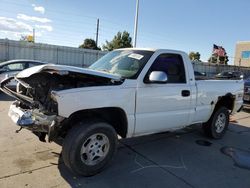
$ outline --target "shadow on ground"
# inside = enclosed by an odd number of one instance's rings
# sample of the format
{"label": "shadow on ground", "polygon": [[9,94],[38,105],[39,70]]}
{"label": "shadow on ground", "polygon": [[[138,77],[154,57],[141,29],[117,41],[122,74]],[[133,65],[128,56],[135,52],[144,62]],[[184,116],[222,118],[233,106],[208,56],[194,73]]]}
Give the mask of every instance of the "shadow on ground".
{"label": "shadow on ground", "polygon": [[99,174],[91,177],[82,177],[72,174],[65,166],[60,157],[58,168],[62,177],[66,180],[71,187],[136,187],[249,187],[250,183],[249,174],[249,170],[236,165],[235,160],[232,156],[225,154],[220,150],[224,147],[229,147],[234,149],[236,156],[238,151],[247,155],[242,158],[246,157],[250,160],[250,140],[249,138],[250,128],[242,126],[238,124],[231,124],[227,133],[223,139],[219,140],[214,140],[206,138],[199,127],[195,126],[186,128],[174,133],[164,133],[130,139],[121,140],[119,146],[118,151],[111,165]]}
{"label": "shadow on ground", "polygon": [[0,101],[11,101],[16,100],[14,98],[7,95],[1,91],[0,92]]}
{"label": "shadow on ground", "polygon": [[249,105],[244,105],[244,108],[241,110],[248,113],[250,113],[250,105],[248,104]]}
{"label": "shadow on ground", "polygon": [[[166,172],[163,167],[161,167],[142,154],[136,151],[135,147],[158,141],[173,136],[173,133],[165,133],[161,134],[157,134],[149,136],[139,137],[141,138],[126,139],[122,140],[119,144],[118,151],[114,159],[108,167],[103,171],[101,173],[91,177],[84,177],[78,176],[70,172],[64,164],[60,156],[59,163],[60,164],[58,167],[62,177],[69,183],[71,187],[104,187],[102,188],[111,187],[161,187],[161,185],[168,185],[171,187],[176,187],[176,185],[183,187],[188,187],[185,183],[180,181],[174,176]],[[180,166],[181,161],[177,160],[173,161],[172,168],[185,168]],[[183,132],[179,133],[183,135]]]}

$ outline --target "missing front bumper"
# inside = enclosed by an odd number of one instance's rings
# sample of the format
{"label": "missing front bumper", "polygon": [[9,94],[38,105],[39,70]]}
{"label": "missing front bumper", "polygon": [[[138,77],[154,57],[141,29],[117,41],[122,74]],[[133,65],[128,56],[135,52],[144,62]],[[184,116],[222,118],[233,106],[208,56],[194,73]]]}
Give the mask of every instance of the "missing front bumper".
{"label": "missing front bumper", "polygon": [[63,120],[64,119],[56,115],[46,115],[41,112],[37,109],[32,110],[28,109],[22,109],[19,105],[19,103],[20,102],[16,101],[11,104],[8,115],[12,120],[15,124],[23,128],[25,128],[37,134],[42,134],[42,135],[46,134],[48,135],[48,139],[50,142],[54,134],[55,127],[59,122]]}

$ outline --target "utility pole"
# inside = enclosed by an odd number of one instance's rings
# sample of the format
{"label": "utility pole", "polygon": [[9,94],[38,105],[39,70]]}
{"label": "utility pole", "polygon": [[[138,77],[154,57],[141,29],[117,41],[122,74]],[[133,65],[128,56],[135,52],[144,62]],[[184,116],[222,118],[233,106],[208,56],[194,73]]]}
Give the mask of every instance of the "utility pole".
{"label": "utility pole", "polygon": [[99,30],[99,17],[97,20],[97,26],[96,30],[97,28],[96,33],[96,45],[98,48],[98,44]]}
{"label": "utility pole", "polygon": [[139,0],[136,0],[136,8],[135,19],[134,30],[133,47],[136,47],[137,40],[137,36],[138,24],[138,18],[139,4]]}
{"label": "utility pole", "polygon": [[33,43],[35,43],[35,28],[33,28]]}

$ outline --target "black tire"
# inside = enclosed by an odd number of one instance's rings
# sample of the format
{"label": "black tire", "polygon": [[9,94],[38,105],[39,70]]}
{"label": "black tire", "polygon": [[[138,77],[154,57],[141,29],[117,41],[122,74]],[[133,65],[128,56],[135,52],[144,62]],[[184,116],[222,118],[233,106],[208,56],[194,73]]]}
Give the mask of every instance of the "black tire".
{"label": "black tire", "polygon": [[[216,109],[213,113],[210,118],[207,122],[203,124],[203,129],[205,133],[207,136],[215,139],[219,139],[223,137],[228,127],[229,123],[229,113],[228,109],[224,107],[219,107],[221,108]],[[225,119],[225,123],[224,121],[220,121],[218,119],[220,118]],[[217,123],[217,119],[219,122],[220,123]]]}
{"label": "black tire", "polygon": [[[99,121],[83,121],[85,122],[80,122],[71,129],[67,135],[63,142],[62,151],[62,157],[65,164],[71,171],[79,175],[87,176],[91,176],[96,174],[102,171],[109,163],[112,159],[116,151],[117,147],[118,140],[117,138],[117,134],[113,127],[107,123]],[[99,155],[102,153],[104,156],[97,156],[91,161],[92,154]],[[105,144],[101,146],[101,142],[106,142],[110,144]],[[85,153],[81,154],[84,150]],[[95,164],[89,164],[93,162]]]}

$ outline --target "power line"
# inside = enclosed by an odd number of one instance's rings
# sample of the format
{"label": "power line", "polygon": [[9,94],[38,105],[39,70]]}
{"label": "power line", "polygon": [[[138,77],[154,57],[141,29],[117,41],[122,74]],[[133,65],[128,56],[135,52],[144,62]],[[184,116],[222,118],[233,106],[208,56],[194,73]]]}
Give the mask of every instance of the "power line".
{"label": "power line", "polygon": [[[79,27],[86,28],[87,30],[92,29],[94,30],[94,26],[93,22],[89,23],[91,22],[86,20],[78,21],[72,21],[65,19],[59,18],[61,19],[55,19],[57,20],[53,22],[57,25],[53,28],[61,28],[65,29],[65,25],[70,25],[75,26],[73,25],[77,24],[77,27],[72,27],[70,28],[70,32],[77,32],[81,33],[83,32],[82,28],[80,31]],[[115,26],[113,25],[109,27],[105,27],[105,24],[99,24],[99,33],[104,31],[106,33],[114,32],[115,33],[119,31],[120,30],[124,30],[119,26]],[[9,12],[5,10],[4,10],[0,8],[1,12]],[[66,22],[64,21],[70,21],[66,23],[68,24],[62,24]],[[130,29],[123,29],[129,31]],[[59,24],[58,22],[63,22]],[[118,29],[113,29],[116,28]],[[60,32],[62,32],[61,30]],[[79,29],[76,29],[77,28]]]}
{"label": "power line", "polygon": [[[79,28],[79,25],[86,28],[92,28],[92,27],[88,25],[93,24],[93,21],[92,21],[94,19],[96,19],[96,17],[89,16],[77,14],[70,12],[60,11],[56,10],[56,12],[53,10],[49,8],[49,9],[46,8],[47,12],[51,10],[50,14],[53,13],[51,14],[65,15],[65,13],[71,13],[69,14],[74,16],[81,17],[84,17],[90,19],[92,19],[91,21],[84,19],[86,20],[77,21],[70,19],[65,19],[65,17],[57,18],[55,22],[56,22],[56,26],[60,25],[62,27],[66,26],[62,24],[58,24],[58,22],[63,22],[63,23],[68,20],[67,25],[75,25],[72,23],[76,23],[78,25],[77,28]],[[109,28],[102,28],[101,31],[100,30],[100,25],[99,28],[99,32],[102,32],[102,30],[104,30],[108,32],[112,31],[117,32],[120,30],[124,30],[119,26],[117,26],[121,24],[119,24],[109,20],[102,18],[102,27],[105,27],[105,25],[110,25],[110,22],[112,26],[109,26]],[[28,7],[27,6],[27,5],[11,1],[12,2],[3,0],[5,3],[12,4],[18,6]],[[5,10],[0,8],[1,12],[11,12]],[[82,24],[84,23],[83,22],[88,24],[87,26]],[[12,12],[16,14],[16,12],[12,11]],[[123,29],[126,30],[131,30],[129,29]],[[117,28],[117,30],[113,29],[115,28]],[[82,29],[81,31],[78,32],[82,32]],[[52,20],[53,22],[55,21],[53,20]],[[72,32],[72,27],[71,30]],[[111,27],[112,29],[110,29]],[[124,25],[123,26],[124,28]],[[75,29],[74,30],[75,32]]]}
{"label": "power line", "polygon": [[[70,13],[73,16],[84,18],[82,17],[87,18],[80,21],[69,19],[68,19],[64,16],[59,17],[61,18],[56,18],[56,20],[52,20],[52,24],[55,23],[55,26],[53,26],[54,31],[58,34],[53,34],[55,33],[51,32],[46,33],[46,36],[43,34],[43,39],[47,36],[57,36],[68,34],[67,39],[71,38],[72,39],[79,40],[79,36],[75,36],[78,32],[81,36],[84,31],[86,35],[93,35],[91,34],[92,32],[94,37],[95,35],[95,39],[97,39],[97,32],[95,32],[95,27],[96,29],[95,23],[92,21],[98,19],[95,17],[77,14],[71,12]],[[119,24],[112,21],[110,21],[104,18],[100,19],[102,20],[101,25],[99,22],[98,33],[98,42],[99,38],[105,39],[112,38],[118,31],[122,30],[126,30],[130,31],[131,34],[132,28],[131,26],[124,28],[124,25]],[[158,44],[163,44],[163,42],[169,42],[177,44],[182,44],[184,43],[173,41],[175,40],[170,40],[161,34],[157,33],[143,32],[145,33],[140,33],[140,38],[142,39],[146,39],[147,41],[151,41]],[[55,11],[49,8],[48,10],[50,14],[64,15],[70,12],[62,11],[55,10],[57,11]],[[14,5],[27,7],[27,5],[11,1],[11,2],[3,0],[1,1],[3,1],[10,4],[14,4]],[[5,10],[0,8],[1,12],[11,12]],[[37,28],[36,31],[37,33],[42,31],[44,31]],[[71,27],[67,30],[65,30],[65,26]],[[64,39],[62,40],[65,40],[65,36]],[[85,30],[86,28],[87,32]],[[139,8],[139,3],[138,6]],[[60,29],[62,30],[57,30]]]}
{"label": "power line", "polygon": [[[54,10],[50,8],[46,8],[46,12],[49,12],[51,14],[55,14],[62,15],[69,14],[69,15],[78,17],[82,19],[83,17],[87,18],[92,19],[93,22],[95,20],[98,19],[97,17],[93,16],[85,15],[81,14],[77,14],[74,12],[66,11]],[[27,5],[20,3],[18,3],[14,1],[0,0],[3,1],[8,4],[11,4],[24,7],[27,8]],[[115,22],[105,18],[101,18],[102,22],[106,22],[116,25],[120,25],[120,23]],[[123,23],[123,26],[130,27],[129,25],[124,25]],[[6,11],[5,9],[6,12],[10,12],[8,11]],[[71,21],[73,20],[68,20]],[[4,12],[4,8],[3,10]]]}
{"label": "power line", "polygon": [[[75,12],[63,11],[56,10],[56,12],[53,11],[55,10],[48,8],[46,8],[46,12],[51,11],[56,14],[58,13],[62,13],[63,15],[67,14],[74,15],[78,16],[82,18],[83,17],[88,17],[88,18],[96,20],[97,18],[93,16],[89,16],[80,14],[75,14]],[[7,0],[9,1],[5,0],[0,0],[8,4],[10,4],[20,6],[27,8],[27,5],[20,3],[15,2],[17,1],[11,1]]]}

